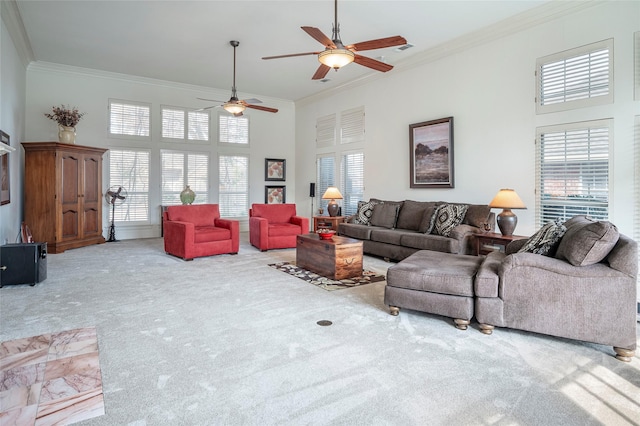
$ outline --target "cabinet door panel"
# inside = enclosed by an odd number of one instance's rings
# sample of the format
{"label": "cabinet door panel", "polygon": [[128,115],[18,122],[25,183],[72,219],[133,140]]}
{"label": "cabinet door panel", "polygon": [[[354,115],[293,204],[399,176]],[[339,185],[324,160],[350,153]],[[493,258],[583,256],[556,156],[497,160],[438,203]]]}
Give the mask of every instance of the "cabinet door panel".
{"label": "cabinet door panel", "polygon": [[62,169],[61,173],[62,177],[61,188],[62,192],[61,197],[63,204],[74,204],[77,206],[78,201],[79,179],[79,165],[78,158],[68,154],[63,154],[61,165]]}
{"label": "cabinet door panel", "polygon": [[79,218],[77,210],[67,210],[62,212],[62,223],[61,236],[63,240],[74,239],[78,237],[78,226]]}

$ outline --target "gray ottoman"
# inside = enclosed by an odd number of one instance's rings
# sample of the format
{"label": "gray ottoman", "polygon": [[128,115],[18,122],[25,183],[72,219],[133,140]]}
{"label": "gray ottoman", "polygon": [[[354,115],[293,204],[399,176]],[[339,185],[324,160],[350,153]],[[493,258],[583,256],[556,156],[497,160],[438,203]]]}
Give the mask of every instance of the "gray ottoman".
{"label": "gray ottoman", "polygon": [[426,250],[422,250],[415,253],[396,264],[388,268],[384,302],[389,306],[391,315],[398,315],[400,307],[453,318],[457,328],[466,330],[474,313],[474,300],[473,285],[475,275],[484,258],[480,257],[446,253]]}

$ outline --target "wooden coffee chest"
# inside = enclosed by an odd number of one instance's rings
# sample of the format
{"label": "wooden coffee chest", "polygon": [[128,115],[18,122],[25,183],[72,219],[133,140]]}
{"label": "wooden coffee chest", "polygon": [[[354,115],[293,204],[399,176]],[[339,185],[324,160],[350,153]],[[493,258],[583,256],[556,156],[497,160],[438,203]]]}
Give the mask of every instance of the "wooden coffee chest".
{"label": "wooden coffee chest", "polygon": [[363,248],[362,241],[345,237],[334,235],[332,239],[328,240],[323,240],[316,234],[297,235],[296,254],[296,265],[325,277],[337,280],[355,277],[362,275],[363,267]]}

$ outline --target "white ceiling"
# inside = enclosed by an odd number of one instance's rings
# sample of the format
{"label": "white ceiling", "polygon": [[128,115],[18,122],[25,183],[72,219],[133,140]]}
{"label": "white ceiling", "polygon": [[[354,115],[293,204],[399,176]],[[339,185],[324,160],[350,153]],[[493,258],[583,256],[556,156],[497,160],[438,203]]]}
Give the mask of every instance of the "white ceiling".
{"label": "white ceiling", "polygon": [[[231,1],[206,0],[194,1],[49,1],[17,0],[18,7],[35,60],[140,76],[221,89],[231,89],[233,72],[233,49],[229,44],[229,40],[238,40],[236,85],[241,99],[248,93],[295,101],[332,87],[346,83],[376,71],[354,64],[328,74],[329,82],[312,81],[311,77],[319,64],[315,55],[262,61],[263,56],[319,51],[323,47],[302,30],[301,26],[317,27],[330,37],[334,14],[334,2],[330,0],[264,1],[235,0]],[[392,48],[361,52],[365,56],[377,58],[394,65],[451,40],[546,3],[542,0],[484,1],[390,1],[340,0],[338,4],[338,20],[340,24],[342,41],[347,44],[397,35],[403,36],[416,47],[399,52]]]}

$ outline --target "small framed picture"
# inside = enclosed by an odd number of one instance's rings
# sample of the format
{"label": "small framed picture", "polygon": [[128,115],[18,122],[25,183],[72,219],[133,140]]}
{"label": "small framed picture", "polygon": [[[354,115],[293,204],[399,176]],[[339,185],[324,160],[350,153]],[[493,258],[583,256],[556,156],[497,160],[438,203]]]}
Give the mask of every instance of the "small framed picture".
{"label": "small framed picture", "polygon": [[265,186],[265,204],[282,204],[286,203],[286,186]]}
{"label": "small framed picture", "polygon": [[[10,204],[10,181],[9,158],[9,153],[0,156],[0,205]],[[10,146],[10,138],[8,134],[0,130],[0,142]]]}
{"label": "small framed picture", "polygon": [[265,158],[265,181],[286,181],[286,159],[275,159]]}

